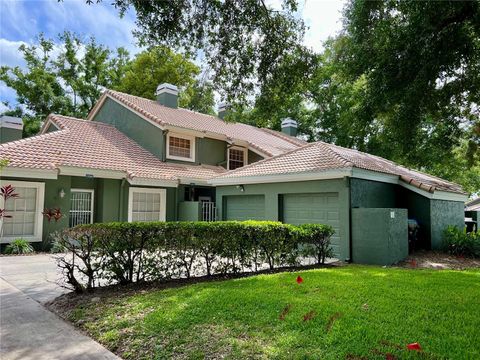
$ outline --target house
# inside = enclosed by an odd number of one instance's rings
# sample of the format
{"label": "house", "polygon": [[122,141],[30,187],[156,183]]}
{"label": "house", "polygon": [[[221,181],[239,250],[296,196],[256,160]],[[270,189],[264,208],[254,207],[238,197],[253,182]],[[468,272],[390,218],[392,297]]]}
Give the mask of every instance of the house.
{"label": "house", "polygon": [[[1,170],[1,183],[13,184],[21,196],[5,206],[13,215],[13,219],[6,219],[3,228],[3,243],[20,236],[37,242],[47,238],[52,231],[82,223],[116,221],[269,219],[297,224],[307,222],[331,224],[337,231],[333,240],[336,255],[342,259],[362,259],[385,240],[385,234],[390,239],[401,239],[402,247],[401,256],[405,253],[407,218],[415,218],[420,223],[426,247],[440,248],[442,230],[448,225],[463,226],[465,194],[459,186],[438,178],[402,167],[382,158],[320,142],[308,144],[296,137],[296,122],[290,119],[282,121],[282,133],[238,123],[229,123],[222,120],[227,108],[221,107],[218,118],[178,108],[178,89],[171,84],[161,84],[157,90],[157,100],[150,100],[106,89],[86,120],[50,114],[38,136],[0,144],[0,158],[9,160],[8,166]],[[42,216],[42,211],[58,208],[64,216],[55,221]],[[355,240],[368,234],[368,240]],[[368,243],[367,248],[354,246]]]}
{"label": "house", "polygon": [[480,223],[480,197],[478,197],[465,203],[465,220],[467,227],[467,231],[470,231],[475,229],[478,230],[478,226]]}

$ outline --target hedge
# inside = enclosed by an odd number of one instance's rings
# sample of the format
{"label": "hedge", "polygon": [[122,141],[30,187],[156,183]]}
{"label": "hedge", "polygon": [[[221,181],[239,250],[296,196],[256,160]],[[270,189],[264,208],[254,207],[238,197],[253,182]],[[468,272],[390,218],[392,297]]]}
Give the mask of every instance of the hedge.
{"label": "hedge", "polygon": [[270,270],[280,266],[291,266],[298,265],[303,257],[314,256],[318,264],[324,263],[326,258],[333,256],[330,240],[334,232],[331,226],[313,224],[298,226],[267,221],[225,221],[221,222],[159,222],[103,223],[82,225],[53,234],[55,250],[63,253],[56,256],[58,265],[62,268],[65,280],[75,291],[80,292],[111,283],[126,284],[136,282],[162,280],[173,278],[235,273],[242,271],[258,271],[265,263]]}

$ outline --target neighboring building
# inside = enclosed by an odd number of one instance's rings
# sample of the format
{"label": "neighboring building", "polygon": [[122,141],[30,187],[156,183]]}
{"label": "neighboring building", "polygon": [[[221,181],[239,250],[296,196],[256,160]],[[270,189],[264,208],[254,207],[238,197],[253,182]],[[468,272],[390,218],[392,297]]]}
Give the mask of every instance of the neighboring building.
{"label": "neighboring building", "polygon": [[467,227],[467,231],[475,230],[479,230],[478,229],[480,222],[480,197],[476,197],[478,198],[472,200],[465,203],[465,220]]}
{"label": "neighboring building", "polygon": [[[0,158],[9,159],[9,165],[3,169],[1,182],[13,184],[22,197],[7,204],[7,208],[15,217],[5,220],[3,242],[19,237],[39,242],[55,230],[80,223],[115,221],[265,219],[297,224],[307,222],[331,224],[336,230],[334,245],[337,256],[342,259],[363,259],[369,248],[355,248],[355,233],[364,235],[375,229],[370,238],[383,241],[382,232],[403,234],[407,215],[417,219],[422,227],[427,247],[440,248],[442,231],[448,225],[463,226],[465,194],[459,186],[440,179],[404,168],[382,158],[320,142],[308,144],[296,137],[296,122],[288,118],[282,122],[282,133],[238,123],[228,123],[219,118],[178,108],[176,86],[165,84],[158,87],[157,102],[109,90],[104,93],[86,120],[54,115],[49,116],[38,136],[0,145]],[[48,222],[41,214],[44,209],[60,208],[65,217]],[[381,208],[373,214],[362,211],[367,208]],[[372,215],[384,220],[372,221]],[[386,226],[383,231],[379,221]]]}
{"label": "neighboring building", "polygon": [[480,212],[480,197],[477,197],[477,198],[470,201],[467,201],[465,204],[465,211],[473,211]]}

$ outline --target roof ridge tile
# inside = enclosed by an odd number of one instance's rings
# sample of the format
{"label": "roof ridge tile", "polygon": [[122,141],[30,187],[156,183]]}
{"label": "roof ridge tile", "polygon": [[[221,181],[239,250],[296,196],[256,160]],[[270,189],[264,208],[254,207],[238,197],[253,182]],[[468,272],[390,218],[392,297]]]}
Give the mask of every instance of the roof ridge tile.
{"label": "roof ridge tile", "polygon": [[273,135],[283,139],[286,141],[288,141],[296,145],[305,145],[307,142],[292,136],[284,134],[275,130],[267,128],[258,128],[261,130],[265,132],[267,132]]}
{"label": "roof ridge tile", "polygon": [[23,144],[36,141],[39,141],[49,137],[56,137],[62,135],[62,136],[66,133],[64,132],[70,130],[68,129],[61,129],[58,131],[42,134],[40,134],[21,139],[0,144],[0,148],[5,148]]}
{"label": "roof ridge tile", "polygon": [[269,158],[266,158],[250,164],[244,166],[233,170],[229,170],[226,172],[220,175],[220,176],[227,175],[235,174],[235,173],[252,167],[266,162],[272,160],[277,159],[283,157],[304,149],[311,146],[315,145],[317,143],[307,143],[307,144],[298,148],[285,153],[280,154],[273,156]]}

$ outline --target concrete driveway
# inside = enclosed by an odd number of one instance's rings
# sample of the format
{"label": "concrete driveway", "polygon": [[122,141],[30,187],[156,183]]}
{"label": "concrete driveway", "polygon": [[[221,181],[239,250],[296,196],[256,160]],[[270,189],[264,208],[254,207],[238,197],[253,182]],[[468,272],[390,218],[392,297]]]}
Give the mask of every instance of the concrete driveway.
{"label": "concrete driveway", "polygon": [[0,257],[0,359],[5,360],[30,359],[86,359],[106,359],[120,359],[90,338],[86,336],[45,308],[43,304],[68,291],[56,284],[59,275],[54,261],[50,255],[43,255]]}

